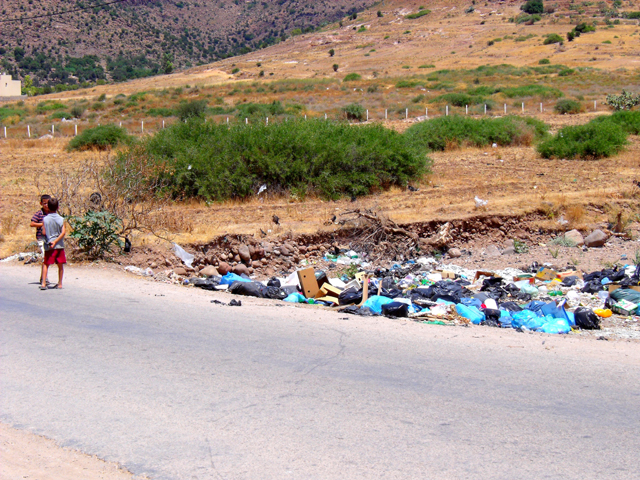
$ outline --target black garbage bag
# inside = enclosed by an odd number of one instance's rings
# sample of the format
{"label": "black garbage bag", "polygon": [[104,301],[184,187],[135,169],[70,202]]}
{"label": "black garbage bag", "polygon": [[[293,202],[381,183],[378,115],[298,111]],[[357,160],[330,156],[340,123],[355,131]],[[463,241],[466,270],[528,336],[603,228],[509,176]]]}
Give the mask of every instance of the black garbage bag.
{"label": "black garbage bag", "polygon": [[283,289],[273,286],[262,286],[261,291],[263,297],[266,298],[271,299],[284,300],[288,295]]}
{"label": "black garbage bag", "polygon": [[356,290],[354,287],[343,290],[339,296],[339,304],[342,305],[358,304],[362,302],[363,294],[362,290]]}
{"label": "black garbage bag", "polygon": [[609,276],[608,277],[610,281],[615,283],[619,282],[625,278],[626,278],[625,270],[621,269],[620,270],[616,272]]}
{"label": "black garbage bag", "polygon": [[500,277],[491,277],[484,280],[483,279],[483,284],[480,290],[483,291],[490,290],[495,286],[501,285],[502,283],[502,278]]}
{"label": "black garbage bag", "polygon": [[485,293],[486,293],[488,297],[498,301],[505,299],[509,296],[509,292],[508,292],[503,288],[499,286],[494,286],[484,292]]}
{"label": "black garbage bag", "polygon": [[519,287],[513,283],[510,283],[504,287],[504,290],[511,296],[517,296],[521,291],[520,287]]}
{"label": "black garbage bag", "polygon": [[220,275],[207,278],[192,278],[189,280],[189,284],[193,285],[193,286],[207,290],[212,290],[210,291],[216,290],[216,288],[220,283],[221,279]]}
{"label": "black garbage bag", "polygon": [[382,315],[389,317],[397,318],[402,317],[408,317],[409,305],[405,303],[399,302],[394,302],[382,305]]}
{"label": "black garbage bag", "polygon": [[595,294],[603,289],[603,287],[599,280],[593,280],[588,282],[587,283],[586,281],[584,286],[581,290],[582,293],[586,293]]}
{"label": "black garbage bag", "polygon": [[578,277],[576,276],[568,276],[563,279],[562,283],[564,286],[569,287],[573,286],[577,283]]}
{"label": "black garbage bag", "polygon": [[485,319],[480,324],[495,327],[501,327],[500,319],[501,313],[499,309],[487,309],[482,310],[485,315]]}
{"label": "black garbage bag", "polygon": [[275,287],[279,288],[281,287],[281,283],[279,279],[275,277],[273,277],[267,282],[267,286],[270,287]]}
{"label": "black garbage bag", "polygon": [[394,286],[395,282],[393,278],[394,277],[389,276],[382,278],[382,285],[383,289],[387,289],[388,290],[392,288]]}
{"label": "black garbage bag", "polygon": [[319,270],[315,272],[315,276],[319,287],[322,287],[325,283],[329,283],[328,277],[324,271]]}
{"label": "black garbage bag", "polygon": [[375,316],[378,315],[368,307],[359,307],[355,305],[351,305],[341,309],[337,312],[363,316]]}
{"label": "black garbage bag", "polygon": [[574,312],[575,316],[575,322],[577,326],[583,329],[600,329],[600,318],[589,308],[582,307],[578,307]]}
{"label": "black garbage bag", "polygon": [[500,303],[499,306],[502,309],[506,310],[510,312],[518,312],[522,311],[522,308],[516,303],[511,301],[509,302]]}
{"label": "black garbage bag", "polygon": [[400,296],[402,296],[402,291],[398,289],[387,289],[383,288],[380,292],[380,296],[384,296],[390,298],[396,298]]}
{"label": "black garbage bag", "polygon": [[268,288],[258,282],[244,282],[236,281],[230,285],[228,291],[233,294],[247,296],[262,298],[264,297],[262,290],[264,288]]}

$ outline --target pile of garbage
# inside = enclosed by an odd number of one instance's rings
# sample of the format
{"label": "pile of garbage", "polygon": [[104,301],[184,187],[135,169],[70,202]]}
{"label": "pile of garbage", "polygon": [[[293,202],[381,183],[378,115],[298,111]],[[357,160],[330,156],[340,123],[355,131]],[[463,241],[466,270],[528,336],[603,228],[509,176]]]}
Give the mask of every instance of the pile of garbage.
{"label": "pile of garbage", "polygon": [[231,272],[221,275],[188,278],[182,283],[210,290],[227,291],[233,294],[331,307],[348,314],[368,316],[381,315],[395,318],[404,317],[429,323],[450,324],[472,324],[564,335],[576,329],[600,329],[602,319],[614,315],[631,316],[637,314],[640,303],[640,266],[627,265],[584,274],[578,270],[557,271],[551,266],[534,264],[524,271],[511,268],[500,271],[475,271],[452,265],[442,266],[434,258],[419,258],[384,268],[371,269],[371,264],[361,261],[354,251],[324,259],[335,264],[350,265],[354,277],[344,274],[330,278],[325,271],[309,267],[298,270],[285,277],[274,277],[264,282]]}

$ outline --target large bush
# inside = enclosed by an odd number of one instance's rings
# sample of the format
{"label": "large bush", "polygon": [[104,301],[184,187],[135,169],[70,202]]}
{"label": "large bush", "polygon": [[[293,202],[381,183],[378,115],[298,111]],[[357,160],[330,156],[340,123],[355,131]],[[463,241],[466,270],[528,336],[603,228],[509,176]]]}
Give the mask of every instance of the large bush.
{"label": "large bush", "polygon": [[481,147],[495,143],[503,146],[508,145],[530,145],[534,139],[544,137],[549,129],[544,123],[529,117],[520,117],[510,116],[499,118],[474,119],[468,117],[452,115],[440,117],[416,124],[407,130],[406,135],[414,144],[429,150],[444,150],[449,146],[460,146],[465,145]]}
{"label": "large bush", "polygon": [[124,162],[132,155],[152,160],[158,166],[154,178],[149,178],[149,182],[161,182],[166,185],[167,192],[175,198],[196,197],[213,200],[251,197],[262,185],[267,184],[269,192],[281,192],[294,191],[298,194],[315,193],[327,198],[337,198],[343,195],[364,195],[396,185],[405,186],[408,181],[418,179],[428,170],[429,162],[424,151],[412,146],[403,135],[378,125],[354,127],[347,124],[321,120],[296,120],[281,123],[226,126],[194,121],[176,124],[148,139],[141,145],[121,155],[120,160]]}
{"label": "large bush", "polygon": [[186,102],[179,104],[176,111],[178,116],[181,121],[183,121],[194,118],[199,118],[204,119],[207,106],[206,100],[195,100]]}
{"label": "large bush", "polygon": [[560,99],[554,107],[554,111],[560,114],[576,114],[581,112],[582,106],[580,102],[576,100],[570,99]]}
{"label": "large bush", "polygon": [[583,125],[566,127],[562,129],[552,138],[538,145],[538,150],[543,158],[578,159],[595,159],[612,156],[619,152],[627,143],[626,134],[622,128],[614,122],[593,122]]}
{"label": "large bush", "polygon": [[625,90],[624,89],[620,95],[611,94],[607,95],[605,103],[611,107],[615,110],[630,110],[636,106],[640,104],[640,94],[634,94]]}
{"label": "large bush", "polygon": [[131,143],[132,139],[127,133],[125,129],[114,125],[104,125],[87,129],[82,132],[71,140],[68,146],[68,150],[107,150],[121,144],[126,144]]}
{"label": "large bush", "polygon": [[542,0],[529,0],[521,6],[521,10],[529,14],[540,14],[544,13],[544,6]]}
{"label": "large bush", "polygon": [[640,135],[640,111],[619,111],[609,115],[605,115],[597,117],[590,122],[595,124],[602,123],[612,123],[620,126],[626,133],[634,135]]}

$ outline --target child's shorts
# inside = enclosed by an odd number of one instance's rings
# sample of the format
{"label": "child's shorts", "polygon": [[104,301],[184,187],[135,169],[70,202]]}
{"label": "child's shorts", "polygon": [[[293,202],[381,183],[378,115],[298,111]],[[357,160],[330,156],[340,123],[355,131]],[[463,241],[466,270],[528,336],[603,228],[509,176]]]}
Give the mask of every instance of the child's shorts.
{"label": "child's shorts", "polygon": [[67,263],[66,257],[64,249],[54,249],[45,251],[44,262],[45,265],[62,264]]}

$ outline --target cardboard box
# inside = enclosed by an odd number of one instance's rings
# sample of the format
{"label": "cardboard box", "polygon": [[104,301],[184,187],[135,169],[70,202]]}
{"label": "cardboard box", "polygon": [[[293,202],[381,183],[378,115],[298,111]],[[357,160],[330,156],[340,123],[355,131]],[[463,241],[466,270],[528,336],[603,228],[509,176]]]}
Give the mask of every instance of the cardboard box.
{"label": "cardboard box", "polygon": [[[610,293],[620,288],[621,288],[621,286],[617,284],[608,284],[608,289],[609,293]],[[640,292],[640,286],[632,286],[628,287],[628,288],[635,291]]]}
{"label": "cardboard box", "polygon": [[638,309],[638,305],[626,300],[621,300],[612,306],[612,310],[616,313],[621,315],[628,316],[634,313]]}
{"label": "cardboard box", "polygon": [[540,268],[536,274],[536,278],[540,280],[549,281],[547,280],[552,280],[558,276],[558,272],[552,269],[542,267],[544,268]]}
{"label": "cardboard box", "polygon": [[446,271],[442,271],[441,274],[443,279],[454,279],[456,278],[456,274],[454,272]]}
{"label": "cardboard box", "polygon": [[557,274],[557,277],[563,279],[567,277],[569,277],[574,276],[578,278],[583,279],[583,275],[582,271],[578,270],[574,271],[569,271],[561,272]]}
{"label": "cardboard box", "polygon": [[313,266],[303,270],[300,270],[297,272],[299,280],[303,295],[307,298],[314,298],[320,290],[315,276],[315,272]]}
{"label": "cardboard box", "polygon": [[475,282],[482,276],[488,277],[492,277],[496,276],[494,272],[481,271],[477,271],[475,276],[474,278],[474,282]]}

